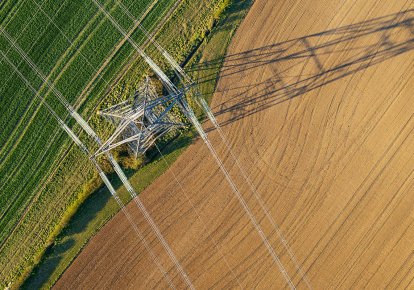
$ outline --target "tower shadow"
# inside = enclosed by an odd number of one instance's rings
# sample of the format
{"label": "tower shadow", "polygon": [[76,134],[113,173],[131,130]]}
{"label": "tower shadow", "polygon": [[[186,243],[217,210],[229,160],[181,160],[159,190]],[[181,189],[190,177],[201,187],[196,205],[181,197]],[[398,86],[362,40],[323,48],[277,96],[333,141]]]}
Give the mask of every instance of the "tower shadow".
{"label": "tower shadow", "polygon": [[[226,115],[221,125],[224,126],[248,116],[252,115],[326,85],[371,67],[412,50],[414,46],[414,9],[381,17],[358,23],[337,28],[236,54],[229,55],[224,58],[203,63],[192,70],[206,70],[223,65],[219,78],[228,78],[232,76],[248,76],[253,69],[263,69],[270,70],[270,77],[259,83],[243,86],[232,86],[225,91],[236,90],[236,94],[212,109],[216,116]],[[200,84],[218,78],[214,74],[198,80]]]}

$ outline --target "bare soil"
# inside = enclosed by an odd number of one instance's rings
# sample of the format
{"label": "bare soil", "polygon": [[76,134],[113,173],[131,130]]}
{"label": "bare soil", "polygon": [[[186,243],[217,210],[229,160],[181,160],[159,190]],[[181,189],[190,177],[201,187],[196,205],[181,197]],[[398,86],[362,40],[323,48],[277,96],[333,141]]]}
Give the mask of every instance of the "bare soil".
{"label": "bare soil", "polygon": [[[263,198],[270,213],[280,227],[291,249],[314,289],[345,289],[414,288],[414,64],[414,1],[360,0],[293,0],[287,1],[257,0],[236,34],[226,58],[212,106],[235,153]],[[281,289],[288,286],[204,144],[198,139],[162,177],[141,194],[142,199],[197,289],[232,289]],[[89,243],[56,285],[56,289],[165,289],[168,285],[123,215],[118,213]],[[294,283],[300,290],[306,286],[287,253],[243,180],[215,130],[210,130],[209,135],[275,249]],[[132,202],[128,207],[162,263],[169,271],[177,288],[185,288],[184,282]],[[174,174],[181,181],[179,186],[174,178]],[[205,123],[205,129],[211,129],[211,124]]]}

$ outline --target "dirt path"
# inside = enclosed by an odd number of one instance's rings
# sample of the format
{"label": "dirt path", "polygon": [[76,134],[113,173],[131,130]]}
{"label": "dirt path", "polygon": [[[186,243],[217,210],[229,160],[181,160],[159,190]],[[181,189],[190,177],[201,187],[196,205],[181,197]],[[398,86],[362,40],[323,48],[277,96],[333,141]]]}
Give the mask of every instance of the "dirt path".
{"label": "dirt path", "polygon": [[[414,115],[414,20],[414,1],[331,1],[299,0],[283,1],[257,0],[232,42],[214,100],[213,107],[237,155],[264,199],[271,214],[279,225],[314,289],[413,288],[414,268]],[[286,283],[247,218],[202,142],[197,141],[179,159],[166,174],[140,195],[197,288],[283,289]],[[167,285],[123,216],[118,213],[91,241],[58,282],[56,288],[79,289],[164,289]],[[305,286],[264,216],[218,139],[217,132],[211,130],[210,137],[242,191],[296,285],[301,289]],[[184,288],[184,283],[136,209],[130,204],[138,222],[179,289]],[[181,180],[185,195],[175,182],[172,173]]]}

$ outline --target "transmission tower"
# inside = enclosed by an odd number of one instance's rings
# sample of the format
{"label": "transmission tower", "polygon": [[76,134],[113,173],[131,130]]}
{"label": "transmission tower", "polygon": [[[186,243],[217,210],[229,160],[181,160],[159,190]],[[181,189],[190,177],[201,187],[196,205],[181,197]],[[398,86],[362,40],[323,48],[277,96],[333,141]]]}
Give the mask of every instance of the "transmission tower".
{"label": "transmission tower", "polygon": [[97,156],[109,151],[124,144],[127,144],[132,154],[136,157],[145,153],[154,143],[157,140],[166,134],[183,126],[172,113],[173,108],[177,105],[177,103],[183,94],[172,94],[165,96],[159,96],[153,84],[148,76],[147,76],[131,98],[125,101],[98,112],[103,117],[116,126],[114,133],[102,145],[94,155]]}

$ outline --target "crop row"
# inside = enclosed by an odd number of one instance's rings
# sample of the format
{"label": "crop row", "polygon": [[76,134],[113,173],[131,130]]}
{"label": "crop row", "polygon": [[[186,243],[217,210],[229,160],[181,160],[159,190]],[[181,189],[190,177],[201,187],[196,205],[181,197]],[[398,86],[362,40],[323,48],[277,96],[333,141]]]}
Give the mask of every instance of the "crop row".
{"label": "crop row", "polygon": [[[4,158],[0,168],[2,175],[2,186],[1,197],[2,203],[1,207],[3,216],[1,220],[2,233],[1,240],[7,235],[27,204],[36,193],[35,191],[31,192],[42,178],[48,175],[50,167],[63,143],[62,138],[51,144],[50,136],[55,134],[58,129],[55,122],[50,120],[50,116],[45,112],[37,114],[35,119],[28,123],[23,123],[19,128],[24,128],[26,132],[12,151],[6,150],[7,154]],[[41,35],[39,39],[46,39],[49,44],[45,46],[39,45],[41,49],[35,48],[30,56],[43,71],[51,65],[46,63],[50,58],[52,65],[64,50],[54,49],[61,47],[67,49],[68,45],[66,39],[57,41],[53,44],[53,51],[45,53],[53,41],[48,37]],[[84,83],[90,75],[78,73],[86,66],[77,57],[71,66],[70,74],[61,75],[60,79],[79,80],[83,79]],[[14,86],[7,86],[10,92],[6,94],[2,91],[3,96],[21,94],[34,95],[29,91],[27,91],[19,80],[11,79]],[[8,124],[13,124],[13,104],[17,104],[16,108],[22,108],[21,100],[11,102],[2,108],[8,108],[9,114],[1,114]],[[103,48],[109,48],[114,44],[107,41],[112,39],[107,37],[100,42],[101,58],[105,58],[106,52]],[[73,81],[66,84],[70,89],[74,98],[77,94],[73,88]],[[60,35],[57,31],[47,30],[44,34],[49,33],[56,38]],[[102,38],[102,33],[108,33],[108,30],[95,33],[96,38]],[[60,84],[56,83],[57,87],[65,93],[70,99],[71,94],[62,89]],[[2,133],[2,140],[11,134],[5,129]],[[22,70],[30,78],[32,72],[27,68]],[[28,108],[27,115],[31,116],[34,112],[32,107]],[[9,31],[13,26],[13,21],[10,21],[6,27]],[[90,63],[96,61],[86,54],[86,57]],[[24,48],[24,40],[19,38],[19,44]],[[13,19],[20,19],[25,17],[16,14]],[[25,9],[20,9],[18,13],[25,13]],[[50,97],[52,105],[57,101]],[[10,58],[19,58],[15,55],[11,54]],[[44,152],[45,148],[49,148],[49,152]],[[36,31],[45,31],[40,29],[36,27]],[[94,56],[99,55],[95,49]],[[79,9],[79,14],[85,12]],[[48,55],[42,58],[42,53]],[[1,100],[11,100],[5,97]],[[11,126],[15,131],[19,129]],[[39,155],[44,157],[39,159]]]}

